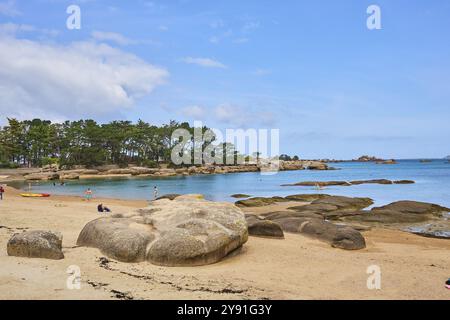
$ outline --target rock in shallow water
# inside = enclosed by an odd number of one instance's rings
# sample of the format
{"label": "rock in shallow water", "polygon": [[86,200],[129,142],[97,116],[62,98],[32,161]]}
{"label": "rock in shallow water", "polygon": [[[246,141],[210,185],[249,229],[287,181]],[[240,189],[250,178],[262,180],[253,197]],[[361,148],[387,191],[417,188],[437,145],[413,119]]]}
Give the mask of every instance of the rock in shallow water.
{"label": "rock in shallow water", "polygon": [[217,203],[186,196],[176,198],[172,201],[165,199],[152,202],[151,206],[128,214],[94,220],[87,224],[80,234],[77,243],[78,245],[98,248],[106,255],[117,260],[127,262],[138,262],[146,260],[156,265],[173,266],[197,266],[218,262],[232,251],[240,247],[247,241],[248,235],[247,225],[244,215],[241,210],[232,204],[224,203]]}
{"label": "rock in shallow water", "polygon": [[64,258],[64,255],[62,251],[62,235],[59,233],[48,231],[37,230],[35,231],[29,231],[13,235],[11,239],[8,241],[7,248],[7,252],[9,256],[13,256],[33,258],[39,258],[59,260]]}

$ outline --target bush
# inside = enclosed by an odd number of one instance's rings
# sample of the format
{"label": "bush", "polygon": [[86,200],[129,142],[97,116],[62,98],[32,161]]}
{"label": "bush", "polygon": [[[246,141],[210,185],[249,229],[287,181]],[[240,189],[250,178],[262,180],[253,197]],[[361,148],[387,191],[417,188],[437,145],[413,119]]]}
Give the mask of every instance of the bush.
{"label": "bush", "polygon": [[59,158],[55,158],[45,157],[43,159],[42,157],[41,164],[42,166],[51,165],[55,165],[59,164]]}
{"label": "bush", "polygon": [[158,168],[158,163],[156,161],[148,159],[142,161],[142,165],[145,167],[152,168]]}
{"label": "bush", "polygon": [[20,167],[19,164],[15,163],[5,162],[0,162],[0,168],[5,169],[15,169]]}

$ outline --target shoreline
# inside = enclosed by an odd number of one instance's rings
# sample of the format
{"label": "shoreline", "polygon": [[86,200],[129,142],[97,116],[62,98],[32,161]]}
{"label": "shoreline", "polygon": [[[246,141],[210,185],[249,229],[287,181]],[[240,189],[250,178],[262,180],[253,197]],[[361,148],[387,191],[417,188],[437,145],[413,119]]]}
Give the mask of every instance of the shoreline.
{"label": "shoreline", "polygon": [[[0,169],[0,183],[19,181],[64,181],[90,179],[104,179],[122,177],[145,177],[160,178],[199,175],[222,174],[253,172],[260,172],[266,170],[267,164],[262,162],[260,163],[249,163],[237,165],[212,165],[190,166],[175,168],[167,168],[163,166],[156,168],[130,166],[126,168],[121,168],[116,165],[107,165],[90,169],[84,168],[61,170],[56,166],[47,166],[39,168]],[[276,170],[281,171],[312,170],[334,170],[325,163],[320,161],[301,160],[297,161],[280,161]]]}
{"label": "shoreline", "polygon": [[[21,198],[18,191],[8,187],[6,197],[0,204],[0,263],[2,267],[0,271],[0,299],[448,299],[449,291],[442,286],[448,275],[450,241],[423,237],[401,231],[378,228],[363,232],[367,243],[367,248],[356,251],[345,251],[302,235],[286,233],[283,240],[251,237],[243,247],[218,263],[199,267],[158,267],[146,262],[140,263],[123,263],[107,258],[97,249],[77,247],[76,242],[79,233],[86,223],[100,216],[96,211],[97,201],[88,202],[77,196],[57,196],[45,199],[31,199]],[[58,261],[12,257],[6,255],[6,243],[13,233],[35,229],[53,230],[63,233],[63,250],[66,258]],[[115,214],[146,206],[146,201],[104,199]],[[367,290],[367,268],[374,263],[382,268],[382,290]],[[80,266],[82,283],[81,291],[66,289],[67,269],[70,265]],[[267,211],[285,210],[287,206],[303,204],[298,202],[285,202],[258,208],[242,208],[246,214],[261,214]]]}

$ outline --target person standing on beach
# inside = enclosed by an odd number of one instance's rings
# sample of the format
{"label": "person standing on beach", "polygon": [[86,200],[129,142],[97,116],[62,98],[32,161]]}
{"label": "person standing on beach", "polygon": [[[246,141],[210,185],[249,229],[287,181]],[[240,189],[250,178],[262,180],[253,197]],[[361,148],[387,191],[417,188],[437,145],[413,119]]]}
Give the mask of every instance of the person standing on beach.
{"label": "person standing on beach", "polygon": [[92,191],[89,187],[85,192],[85,198],[88,202],[89,201],[92,199]]}
{"label": "person standing on beach", "polygon": [[0,200],[3,200],[3,194],[5,191],[4,187],[1,185],[0,186]]}
{"label": "person standing on beach", "polygon": [[155,201],[158,197],[158,193],[159,194],[157,186],[154,186],[154,189],[153,194]]}

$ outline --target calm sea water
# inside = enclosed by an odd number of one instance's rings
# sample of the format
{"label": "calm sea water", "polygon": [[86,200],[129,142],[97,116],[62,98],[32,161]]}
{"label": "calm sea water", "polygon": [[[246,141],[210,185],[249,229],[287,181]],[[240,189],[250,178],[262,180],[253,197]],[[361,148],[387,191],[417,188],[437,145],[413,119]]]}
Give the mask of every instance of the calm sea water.
{"label": "calm sea water", "polygon": [[[154,186],[158,187],[160,195],[170,193],[177,193],[181,194],[198,193],[203,194],[208,200],[235,201],[230,195],[238,193],[248,194],[252,196],[283,196],[304,193],[325,193],[335,195],[369,197],[375,200],[375,205],[381,205],[400,200],[412,200],[430,202],[450,207],[450,163],[441,159],[426,163],[422,163],[418,160],[401,160],[395,165],[379,165],[372,163],[338,163],[330,165],[340,170],[326,171],[312,171],[308,170],[280,172],[274,175],[262,175],[258,173],[241,173],[222,175],[205,175],[182,177],[158,178],[137,178],[69,181],[65,186],[53,186],[52,182],[33,183],[31,191],[54,194],[75,195],[83,195],[85,189],[89,187],[93,190],[94,196],[111,198],[134,199],[152,199]],[[318,191],[311,187],[280,187],[283,184],[308,181],[380,179],[382,178],[396,180],[406,179],[415,180],[416,184],[406,185],[385,185],[371,184],[345,187],[341,186],[334,186]],[[28,185],[22,184],[16,186],[25,189]]]}

